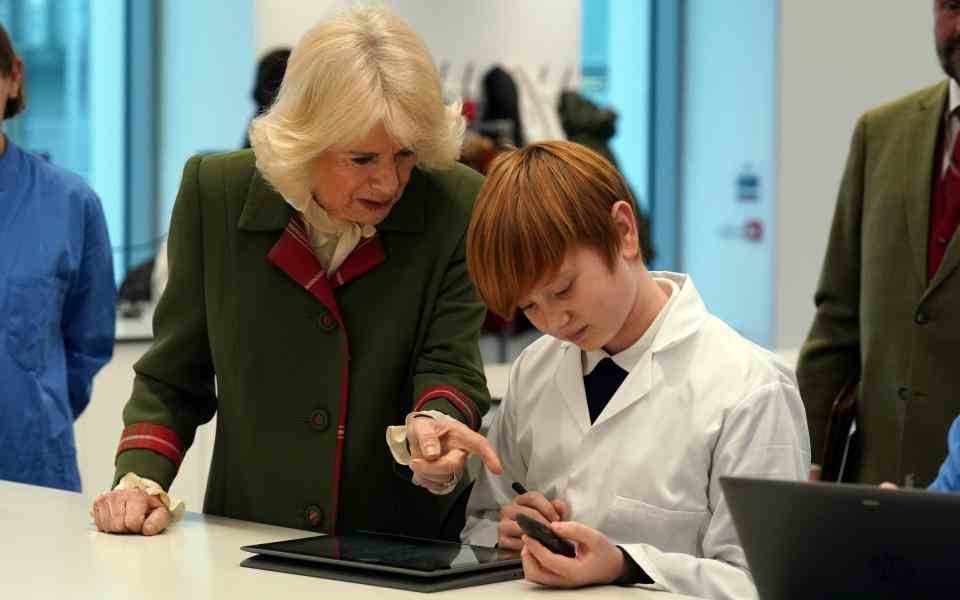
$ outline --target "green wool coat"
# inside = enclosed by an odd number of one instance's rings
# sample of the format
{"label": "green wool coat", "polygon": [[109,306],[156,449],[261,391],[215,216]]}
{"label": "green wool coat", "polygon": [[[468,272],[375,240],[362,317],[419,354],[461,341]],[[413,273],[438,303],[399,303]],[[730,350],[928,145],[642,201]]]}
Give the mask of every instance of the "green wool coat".
{"label": "green wool coat", "polygon": [[857,124],[839,194],[826,255],[816,295],[816,317],[801,354],[797,373],[810,427],[815,461],[822,459],[827,421],[832,401],[846,379],[860,370],[862,374],[857,409],[858,445],[851,479],[868,483],[913,480],[917,486],[926,486],[934,479],[947,451],[947,430],[960,411],[960,246],[957,234],[950,241],[943,261],[931,282],[927,277],[927,254],[933,177],[940,175],[940,165],[934,165],[948,94],[946,81],[864,114]]}
{"label": "green wool coat", "polygon": [[466,273],[464,233],[482,177],[462,165],[440,173],[415,169],[403,195],[371,240],[356,249],[332,278],[326,278],[308,245],[300,217],[257,172],[251,150],[222,155],[194,157],[187,162],[173,214],[168,246],[169,281],[155,313],[153,346],[136,365],[133,394],[123,412],[125,428],[116,459],[116,478],[130,471],[169,486],[198,426],[217,415],[215,444],[203,512],[290,527],[341,533],[359,529],[438,536],[458,493],[436,497],[400,475],[385,444],[385,427],[401,423],[411,409],[440,410],[476,428],[489,402],[477,341],[485,310]]}

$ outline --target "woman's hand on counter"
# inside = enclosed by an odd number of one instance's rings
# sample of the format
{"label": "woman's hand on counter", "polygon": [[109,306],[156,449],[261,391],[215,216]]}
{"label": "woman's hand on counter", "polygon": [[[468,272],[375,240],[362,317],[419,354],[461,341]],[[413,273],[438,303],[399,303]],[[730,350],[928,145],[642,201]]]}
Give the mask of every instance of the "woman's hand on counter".
{"label": "woman's hand on counter", "polygon": [[172,520],[172,514],[158,497],[150,495],[139,489],[110,491],[101,495],[95,500],[91,511],[98,529],[105,533],[156,535],[168,527]]}

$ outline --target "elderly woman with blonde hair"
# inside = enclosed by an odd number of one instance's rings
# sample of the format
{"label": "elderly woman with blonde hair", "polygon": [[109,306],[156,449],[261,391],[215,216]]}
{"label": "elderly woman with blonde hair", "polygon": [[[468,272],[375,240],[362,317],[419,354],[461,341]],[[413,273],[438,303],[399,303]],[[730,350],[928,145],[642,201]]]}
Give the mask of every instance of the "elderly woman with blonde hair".
{"label": "elderly woman with blonde hair", "polygon": [[[275,105],[251,124],[252,151],[191,158],[186,164],[169,234],[169,280],[156,312],[154,345],[135,366],[134,391],[123,413],[125,427],[117,450],[114,489],[96,499],[92,512],[101,532],[155,534],[182,513],[181,504],[166,494],[198,427],[217,415],[216,438],[203,510],[208,513],[290,527],[341,533],[359,529],[455,538],[462,523],[463,469],[467,455],[477,453],[496,472],[500,464],[488,443],[475,431],[489,402],[477,342],[485,311],[465,269],[464,234],[481,176],[456,163],[464,127],[458,104],[444,105],[438,75],[424,44],[402,20],[381,8],[348,12],[315,26],[295,46]],[[384,446],[385,427],[406,421],[405,457],[413,472],[398,467]]]}

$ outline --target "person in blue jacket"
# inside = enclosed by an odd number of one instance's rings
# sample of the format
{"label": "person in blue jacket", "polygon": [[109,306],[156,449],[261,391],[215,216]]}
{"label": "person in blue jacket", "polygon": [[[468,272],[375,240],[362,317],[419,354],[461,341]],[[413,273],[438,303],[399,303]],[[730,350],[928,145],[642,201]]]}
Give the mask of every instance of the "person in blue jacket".
{"label": "person in blue jacket", "polygon": [[953,421],[948,434],[948,446],[949,450],[948,455],[944,462],[940,468],[938,475],[934,482],[927,488],[932,491],[949,492],[960,492],[960,416]]}
{"label": "person in blue jacket", "polygon": [[[928,486],[927,490],[939,492],[960,492],[960,415],[953,422],[948,433],[948,455],[940,467],[937,478]],[[898,489],[897,485],[891,482],[883,482],[879,487],[889,489]]]}
{"label": "person in blue jacket", "polygon": [[[80,178],[20,148],[4,136],[0,119],[0,479],[77,491],[81,487],[72,424],[89,402],[93,376],[112,356],[115,326],[115,286],[110,242],[99,198]],[[0,25],[0,113],[5,121],[25,109],[23,63],[14,51],[6,31]]]}

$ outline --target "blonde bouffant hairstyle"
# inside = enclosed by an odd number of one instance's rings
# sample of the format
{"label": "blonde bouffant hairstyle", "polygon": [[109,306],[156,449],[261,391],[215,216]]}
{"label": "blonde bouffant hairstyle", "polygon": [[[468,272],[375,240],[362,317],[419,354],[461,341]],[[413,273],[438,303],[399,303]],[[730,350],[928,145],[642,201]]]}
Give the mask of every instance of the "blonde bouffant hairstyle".
{"label": "blonde bouffant hairstyle", "polygon": [[429,169],[447,169],[459,157],[465,125],[459,101],[445,105],[439,75],[425,44],[405,22],[389,10],[381,7],[364,7],[351,10],[317,24],[302,37],[293,50],[276,100],[269,110],[252,122],[249,132],[258,170],[275,189],[296,206],[304,204],[310,197],[311,165],[326,149],[343,147],[364,136],[381,121],[395,142],[416,151],[419,166]]}

